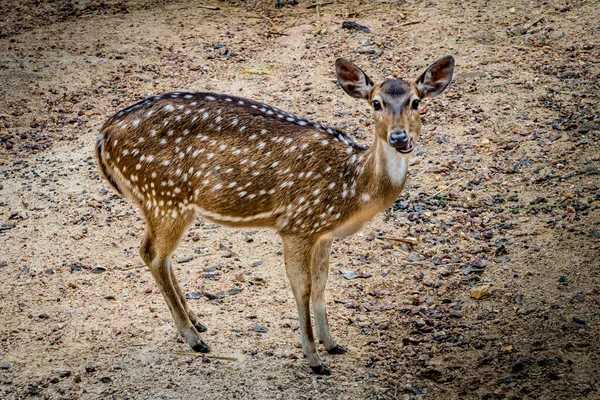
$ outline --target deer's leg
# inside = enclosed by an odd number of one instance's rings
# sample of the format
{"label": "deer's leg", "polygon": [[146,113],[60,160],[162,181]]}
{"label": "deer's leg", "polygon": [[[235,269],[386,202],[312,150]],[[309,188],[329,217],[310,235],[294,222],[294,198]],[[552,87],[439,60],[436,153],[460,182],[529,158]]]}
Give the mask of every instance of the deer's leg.
{"label": "deer's leg", "polygon": [[295,237],[283,237],[284,256],[286,271],[295,298],[298,311],[299,326],[300,330],[303,351],[308,360],[309,365],[316,374],[329,375],[331,372],[329,368],[323,364],[317,353],[312,327],[310,313],[311,279],[311,260],[314,244],[311,240]]}
{"label": "deer's leg", "polygon": [[192,323],[198,332],[203,332],[207,331],[207,327],[200,323],[196,315],[189,307],[179,284],[175,276],[172,268],[170,269],[171,275],[171,280],[173,285],[176,290],[181,302],[184,304],[187,313]]}
{"label": "deer's leg", "polygon": [[179,215],[175,218],[148,219],[147,230],[140,249],[140,254],[149,268],[170,310],[175,323],[179,332],[186,340],[192,349],[199,352],[209,352],[210,348],[200,338],[198,332],[192,323],[186,309],[186,304],[179,286],[173,275],[171,263],[171,255],[177,246],[182,235],[194,216],[192,212],[183,215]]}
{"label": "deer's leg", "polygon": [[346,352],[345,348],[337,344],[330,334],[326,312],[326,307],[324,295],[329,269],[329,259],[332,243],[332,239],[322,239],[316,246],[313,253],[312,266],[312,285],[311,294],[317,335],[324,345],[327,351],[331,354],[342,354]]}

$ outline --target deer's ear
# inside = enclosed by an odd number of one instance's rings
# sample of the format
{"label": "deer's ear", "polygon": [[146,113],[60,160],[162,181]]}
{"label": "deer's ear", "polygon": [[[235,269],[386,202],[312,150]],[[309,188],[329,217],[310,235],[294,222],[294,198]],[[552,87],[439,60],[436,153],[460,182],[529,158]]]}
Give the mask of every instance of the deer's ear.
{"label": "deer's ear", "polygon": [[370,93],[373,88],[374,83],[360,68],[350,61],[339,57],[335,62],[337,79],[344,91],[353,97],[361,99],[368,99]]}
{"label": "deer's ear", "polygon": [[440,59],[427,68],[427,70],[417,79],[416,84],[421,98],[435,97],[444,91],[452,79],[455,62],[453,56],[445,56]]}

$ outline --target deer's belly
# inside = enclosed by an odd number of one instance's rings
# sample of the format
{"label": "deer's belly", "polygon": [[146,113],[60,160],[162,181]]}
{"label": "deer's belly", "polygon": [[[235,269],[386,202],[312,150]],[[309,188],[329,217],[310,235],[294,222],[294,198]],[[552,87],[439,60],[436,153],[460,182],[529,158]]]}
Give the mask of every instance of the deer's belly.
{"label": "deer's belly", "polygon": [[325,234],[325,238],[339,238],[346,237],[352,235],[357,232],[368,222],[381,210],[374,207],[369,209],[364,209],[352,215],[331,231]]}

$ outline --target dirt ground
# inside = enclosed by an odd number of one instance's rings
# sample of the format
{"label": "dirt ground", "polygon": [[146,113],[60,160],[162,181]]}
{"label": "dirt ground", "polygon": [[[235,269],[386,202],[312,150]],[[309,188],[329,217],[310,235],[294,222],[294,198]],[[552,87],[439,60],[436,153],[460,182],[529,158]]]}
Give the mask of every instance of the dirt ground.
{"label": "dirt ground", "polygon": [[[600,399],[600,219],[599,6],[597,1],[381,1],[351,0],[310,8],[310,1],[276,10],[271,1],[211,2],[221,9],[205,9],[206,1],[6,1],[0,8],[0,398],[99,399]],[[215,355],[236,360],[195,357],[178,336],[166,305],[137,252],[144,225],[136,209],[113,192],[99,174],[93,155],[94,138],[103,122],[116,111],[143,98],[166,91],[189,90],[224,92],[264,101],[284,109],[346,130],[361,143],[369,144],[373,135],[369,106],[347,96],[335,83],[334,62],[337,57],[351,58],[376,80],[391,76],[415,79],[429,64],[447,53],[456,57],[455,79],[447,91],[431,101],[406,188],[394,206],[377,217],[357,235],[334,242],[327,296],[329,318],[334,335],[350,352],[339,357],[320,352],[334,373],[329,377],[313,376],[302,355],[294,302],[284,272],[280,239],[271,231],[229,230],[198,220],[175,253],[175,269],[191,304],[209,329],[203,336]],[[342,28],[343,21],[354,21],[370,28],[370,33]],[[475,300],[473,288],[488,285],[491,296]],[[415,237],[415,245],[396,240]]]}

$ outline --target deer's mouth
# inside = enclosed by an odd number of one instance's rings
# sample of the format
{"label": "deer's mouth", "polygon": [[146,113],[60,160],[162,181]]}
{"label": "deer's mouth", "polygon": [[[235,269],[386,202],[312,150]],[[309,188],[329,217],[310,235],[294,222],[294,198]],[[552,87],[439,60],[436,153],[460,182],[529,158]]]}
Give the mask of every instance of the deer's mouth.
{"label": "deer's mouth", "polygon": [[401,153],[407,154],[412,152],[414,150],[415,146],[413,141],[412,140],[408,140],[410,141],[405,145],[401,147],[396,147],[396,150]]}

